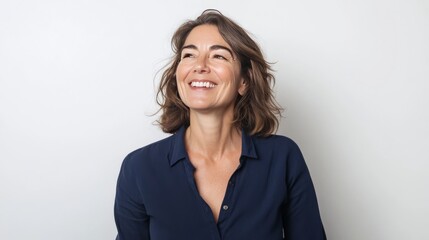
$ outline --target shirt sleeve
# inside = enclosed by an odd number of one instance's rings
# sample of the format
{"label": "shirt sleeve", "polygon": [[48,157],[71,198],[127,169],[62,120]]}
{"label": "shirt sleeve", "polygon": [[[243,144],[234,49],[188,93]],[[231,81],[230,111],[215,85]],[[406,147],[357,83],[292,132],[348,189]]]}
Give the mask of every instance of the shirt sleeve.
{"label": "shirt sleeve", "polygon": [[146,212],[140,192],[140,188],[138,182],[137,168],[135,163],[132,158],[132,154],[130,154],[124,160],[120,171],[117,183],[116,194],[114,208],[114,215],[118,234],[115,240],[150,240],[149,231],[149,217]]}
{"label": "shirt sleeve", "polygon": [[292,149],[287,159],[286,179],[287,191],[287,196],[285,200],[283,211],[283,221],[284,235],[286,240],[326,240],[326,237],[319,211],[316,195],[309,171],[299,148],[294,142],[292,145]]}

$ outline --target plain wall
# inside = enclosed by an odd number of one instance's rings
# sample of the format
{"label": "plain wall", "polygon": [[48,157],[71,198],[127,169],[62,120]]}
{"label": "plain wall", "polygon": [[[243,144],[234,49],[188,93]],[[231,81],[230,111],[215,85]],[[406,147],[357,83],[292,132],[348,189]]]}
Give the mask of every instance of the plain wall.
{"label": "plain wall", "polygon": [[169,42],[174,29],[185,20],[197,17],[205,8],[217,8],[247,29],[260,44],[268,61],[273,62],[277,79],[275,90],[278,101],[286,109],[278,133],[293,138],[301,147],[313,177],[328,238],[332,240],[429,240],[429,162],[429,2],[420,0],[401,0],[255,1],[123,1],[79,0],[59,1],[1,0],[0,5],[0,239],[11,240],[73,239],[92,240],[114,239],[116,232],[113,216],[113,205],[116,181],[121,162],[128,152],[166,136],[153,123],[156,119],[155,89],[160,76],[155,74],[167,61],[171,54]]}

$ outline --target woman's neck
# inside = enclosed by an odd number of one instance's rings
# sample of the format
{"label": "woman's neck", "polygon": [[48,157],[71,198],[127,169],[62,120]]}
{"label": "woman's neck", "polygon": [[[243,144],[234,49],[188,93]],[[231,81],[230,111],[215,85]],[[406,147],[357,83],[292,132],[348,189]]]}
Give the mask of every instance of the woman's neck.
{"label": "woman's neck", "polygon": [[205,157],[202,158],[212,161],[218,161],[222,159],[224,155],[227,155],[233,152],[241,151],[241,130],[236,128],[233,124],[233,113],[229,114],[220,114],[216,116],[213,115],[201,114],[191,112],[190,117],[190,125],[186,131],[185,140],[187,151],[191,151]]}

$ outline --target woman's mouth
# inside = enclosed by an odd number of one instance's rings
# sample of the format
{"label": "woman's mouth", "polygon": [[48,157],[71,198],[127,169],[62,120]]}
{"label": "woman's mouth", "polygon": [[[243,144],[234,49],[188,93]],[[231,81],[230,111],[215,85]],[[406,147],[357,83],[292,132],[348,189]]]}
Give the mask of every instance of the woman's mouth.
{"label": "woman's mouth", "polygon": [[202,88],[213,88],[217,85],[212,82],[208,81],[193,81],[190,83],[191,87]]}

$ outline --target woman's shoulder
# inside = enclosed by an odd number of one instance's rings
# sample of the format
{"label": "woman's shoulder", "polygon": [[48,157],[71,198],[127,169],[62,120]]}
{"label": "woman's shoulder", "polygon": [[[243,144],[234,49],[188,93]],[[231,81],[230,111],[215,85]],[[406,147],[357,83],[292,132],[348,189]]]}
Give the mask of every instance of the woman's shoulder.
{"label": "woman's shoulder", "polygon": [[124,165],[128,165],[134,167],[147,163],[164,158],[168,157],[169,150],[173,143],[174,139],[174,135],[172,135],[164,138],[134,150],[127,154],[123,162]]}
{"label": "woman's shoulder", "polygon": [[291,138],[287,136],[283,135],[276,134],[272,134],[270,135],[265,137],[261,137],[257,136],[253,137],[253,141],[258,145],[264,145],[264,147],[277,148],[285,149],[286,148],[298,148],[298,144]]}
{"label": "woman's shoulder", "polygon": [[297,169],[301,169],[305,166],[305,162],[303,154],[300,148],[296,142],[291,138],[287,136],[274,134],[267,137],[258,137],[254,138],[254,143],[259,156],[269,156],[270,159],[277,160],[281,160],[277,162],[282,162],[288,165],[288,169],[295,171]]}

